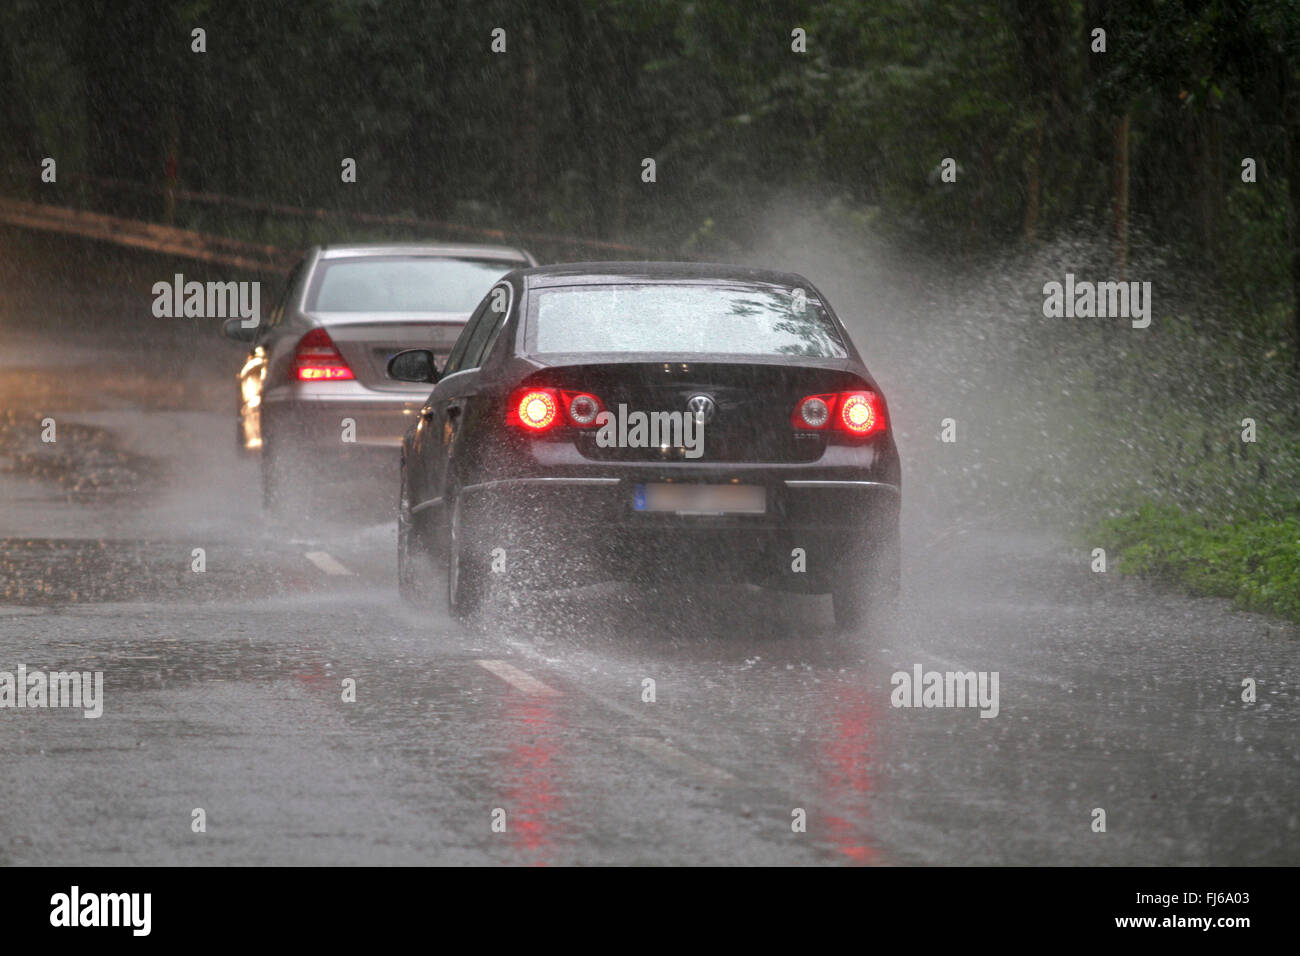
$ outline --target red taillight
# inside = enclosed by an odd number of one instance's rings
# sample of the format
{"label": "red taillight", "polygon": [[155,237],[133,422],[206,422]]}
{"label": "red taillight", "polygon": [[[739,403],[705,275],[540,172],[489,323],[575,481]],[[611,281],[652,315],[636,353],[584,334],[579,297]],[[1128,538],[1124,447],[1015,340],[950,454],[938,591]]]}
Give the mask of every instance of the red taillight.
{"label": "red taillight", "polygon": [[801,400],[797,405],[792,415],[792,424],[795,428],[803,430],[821,430],[827,427],[836,404],[837,394],[832,393],[826,394],[809,396]]}
{"label": "red taillight", "polygon": [[354,374],[326,331],[319,327],[311,330],[300,340],[296,349],[293,362],[294,377],[301,381],[333,381],[354,379]]}
{"label": "red taillight", "polygon": [[858,436],[864,436],[884,428],[883,414],[878,396],[867,392],[841,394],[837,424],[843,430]]}
{"label": "red taillight", "polygon": [[561,398],[569,424],[582,428],[589,428],[596,427],[596,420],[600,412],[604,410],[603,403],[595,396],[587,392],[560,391]]}
{"label": "red taillight", "polygon": [[509,398],[506,415],[506,423],[534,433],[543,432],[557,425],[568,425],[580,428],[596,428],[596,419],[604,407],[600,400],[590,393],[541,387],[526,387],[515,390]]}
{"label": "red taillight", "polygon": [[869,391],[851,391],[807,396],[798,403],[791,416],[791,423],[796,429],[817,431],[829,429],[855,437],[865,437],[885,430],[886,426],[883,403],[879,395]]}
{"label": "red taillight", "polygon": [[544,431],[556,423],[559,413],[559,403],[553,390],[545,389],[526,390],[512,405],[515,417],[520,425],[534,431]]}

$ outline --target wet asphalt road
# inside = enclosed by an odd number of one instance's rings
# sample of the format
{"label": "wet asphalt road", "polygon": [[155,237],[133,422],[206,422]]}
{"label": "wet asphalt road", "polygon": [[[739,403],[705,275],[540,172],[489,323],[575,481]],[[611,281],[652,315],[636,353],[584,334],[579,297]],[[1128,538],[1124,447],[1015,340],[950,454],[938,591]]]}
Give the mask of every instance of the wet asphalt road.
{"label": "wet asphalt road", "polygon": [[[134,253],[2,231],[0,248],[0,668],[103,670],[104,716],[86,720],[79,711],[0,709],[0,864],[1294,864],[1300,861],[1300,647],[1294,627],[1089,570],[1086,552],[1043,533],[938,519],[922,475],[907,473],[905,612],[893,633],[834,636],[828,600],[690,583],[655,591],[615,585],[522,600],[469,627],[398,602],[387,483],[360,514],[330,513],[308,527],[274,527],[261,518],[256,463],[235,456],[232,417],[239,348],[217,339],[212,322],[153,319],[149,285],[193,268]],[[999,713],[983,720],[976,710],[891,708],[891,674],[922,669],[999,672]],[[45,416],[58,422],[55,446],[38,441]],[[1242,679],[1257,681],[1257,702],[1240,701]],[[206,571],[190,571],[193,548],[206,550]],[[1094,807],[1106,810],[1106,832],[1092,832]],[[795,808],[806,812],[806,833],[791,832]],[[206,812],[206,833],[191,830],[195,808]],[[642,701],[643,679],[656,681],[656,701]],[[505,810],[505,832],[493,832],[494,810]],[[342,700],[349,677],[357,700]]]}

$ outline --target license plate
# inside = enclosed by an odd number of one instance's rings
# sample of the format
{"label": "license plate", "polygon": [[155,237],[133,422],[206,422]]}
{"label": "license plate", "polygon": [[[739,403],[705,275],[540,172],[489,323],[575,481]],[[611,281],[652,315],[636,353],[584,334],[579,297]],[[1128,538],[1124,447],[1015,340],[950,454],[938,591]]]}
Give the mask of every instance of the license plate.
{"label": "license plate", "polygon": [[671,512],[687,514],[725,514],[730,513],[761,514],[766,512],[766,489],[762,486],[719,484],[649,483],[634,485],[634,510],[645,512]]}

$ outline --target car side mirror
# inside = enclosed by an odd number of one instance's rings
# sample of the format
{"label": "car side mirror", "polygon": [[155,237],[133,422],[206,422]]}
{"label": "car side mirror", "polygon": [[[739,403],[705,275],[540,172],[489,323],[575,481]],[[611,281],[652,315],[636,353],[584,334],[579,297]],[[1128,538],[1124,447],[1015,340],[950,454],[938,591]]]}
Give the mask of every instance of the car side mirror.
{"label": "car side mirror", "polygon": [[407,349],[396,354],[387,362],[387,372],[390,377],[399,381],[427,384],[437,383],[440,375],[436,367],[433,353],[425,349]]}
{"label": "car side mirror", "polygon": [[236,317],[228,319],[223,323],[222,334],[229,339],[241,342],[252,342],[255,338],[258,331],[258,323],[250,327],[244,325],[245,319]]}

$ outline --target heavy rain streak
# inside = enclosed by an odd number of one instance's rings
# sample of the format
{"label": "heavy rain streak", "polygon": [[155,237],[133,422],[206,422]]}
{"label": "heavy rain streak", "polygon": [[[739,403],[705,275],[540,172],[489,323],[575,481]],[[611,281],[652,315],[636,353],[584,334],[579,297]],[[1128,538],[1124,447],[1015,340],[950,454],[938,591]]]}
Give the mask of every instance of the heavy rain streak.
{"label": "heavy rain streak", "polygon": [[[1300,14],[1286,1],[1110,4],[1056,0],[413,2],[10,2],[0,12],[0,865],[26,866],[499,865],[1278,866],[1300,861],[1300,387]],[[1134,890],[1209,889],[1176,879]]]}

